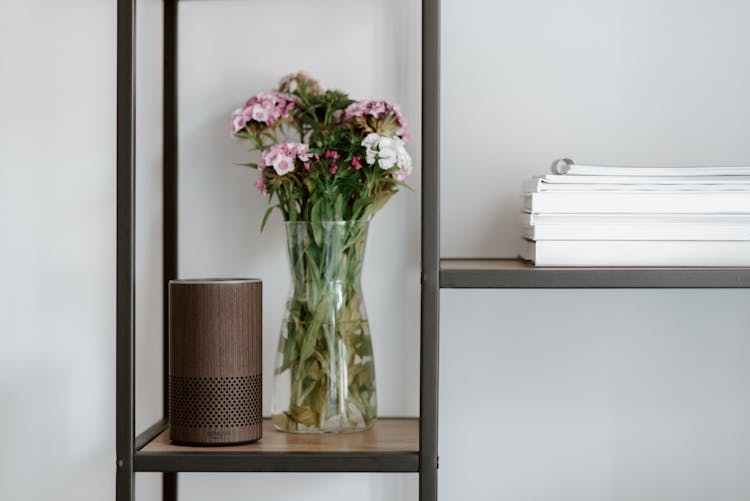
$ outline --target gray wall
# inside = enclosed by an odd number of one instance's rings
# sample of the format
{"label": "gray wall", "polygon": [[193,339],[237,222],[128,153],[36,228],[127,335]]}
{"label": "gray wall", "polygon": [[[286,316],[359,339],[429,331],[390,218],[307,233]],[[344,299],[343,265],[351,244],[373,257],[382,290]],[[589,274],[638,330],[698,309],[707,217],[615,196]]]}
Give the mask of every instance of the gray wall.
{"label": "gray wall", "polygon": [[[509,499],[534,501],[665,500],[743,500],[749,497],[750,435],[747,430],[750,347],[748,293],[743,291],[451,291],[442,293],[440,480],[444,499]],[[443,4],[443,90],[442,251],[444,256],[513,256],[518,250],[519,183],[526,177],[547,172],[551,160],[568,155],[581,162],[644,165],[747,164],[750,160],[749,34],[746,28],[750,5],[742,1],[610,0],[538,1],[445,0]]]}
{"label": "gray wall", "polygon": [[[440,485],[443,499],[599,500],[745,500],[750,494],[745,472],[750,468],[749,399],[750,320],[744,291],[449,291],[442,294]],[[0,0],[0,225],[6,286],[0,288],[0,341],[0,427],[20,431],[6,435],[0,451],[0,498],[101,500],[114,498],[114,319],[115,1]],[[737,1],[443,1],[443,255],[448,256],[496,256],[516,253],[519,182],[564,154],[589,162],[675,164],[746,163],[750,156],[747,143],[750,34],[741,29],[750,5]],[[246,96],[272,85],[279,75],[302,67],[357,96],[381,96],[401,102],[411,119],[414,136],[419,137],[419,4],[418,0],[231,1],[181,2],[181,276],[257,275],[265,279],[265,362],[267,382],[287,283],[280,222],[275,218],[265,233],[257,233],[264,204],[253,188],[254,174],[232,165],[245,159],[245,148],[225,134],[226,115]],[[419,191],[400,194],[373,223],[364,280],[376,352],[382,415],[417,414]],[[160,412],[160,262],[159,165],[160,1],[140,1],[138,177],[138,429],[144,429]],[[227,498],[416,500],[417,486],[414,475],[192,475],[180,476],[183,501]],[[158,500],[157,475],[138,475],[139,500]],[[418,161],[419,141],[410,147]]]}
{"label": "gray wall", "polygon": [[2,274],[0,293],[0,427],[4,431],[0,448],[0,498],[11,500],[111,500],[114,487],[114,450],[115,204],[115,70],[115,3],[96,0],[48,1],[0,0],[0,267]]}

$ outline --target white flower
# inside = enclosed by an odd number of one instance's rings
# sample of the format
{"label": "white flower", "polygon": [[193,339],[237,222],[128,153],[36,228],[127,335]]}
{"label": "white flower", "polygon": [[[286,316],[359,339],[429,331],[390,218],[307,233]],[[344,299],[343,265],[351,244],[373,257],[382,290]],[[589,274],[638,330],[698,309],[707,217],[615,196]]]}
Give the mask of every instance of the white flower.
{"label": "white flower", "polygon": [[373,155],[373,161],[368,160],[368,164],[374,164],[375,162],[374,158],[380,138],[379,134],[373,133],[369,133],[363,140],[360,144],[366,148],[366,155]]}
{"label": "white flower", "polygon": [[374,133],[369,133],[360,144],[366,148],[366,161],[369,165],[373,165],[377,159],[377,147],[379,142],[381,138],[378,134]]}
{"label": "white flower", "polygon": [[410,175],[413,169],[411,156],[410,156],[405,147],[405,142],[399,139],[399,143],[397,146],[397,165],[401,171],[405,172],[407,176]]}
{"label": "white flower", "polygon": [[386,137],[382,137],[378,144],[378,163],[381,169],[387,170],[395,166],[398,159],[398,146],[393,138]]}
{"label": "white flower", "polygon": [[366,149],[365,159],[369,165],[373,165],[377,162],[378,166],[384,170],[389,170],[398,166],[398,171],[394,172],[394,178],[402,180],[409,176],[413,169],[412,164],[412,160],[405,147],[405,143],[401,138],[395,137],[384,137],[374,133],[369,133],[361,143]]}

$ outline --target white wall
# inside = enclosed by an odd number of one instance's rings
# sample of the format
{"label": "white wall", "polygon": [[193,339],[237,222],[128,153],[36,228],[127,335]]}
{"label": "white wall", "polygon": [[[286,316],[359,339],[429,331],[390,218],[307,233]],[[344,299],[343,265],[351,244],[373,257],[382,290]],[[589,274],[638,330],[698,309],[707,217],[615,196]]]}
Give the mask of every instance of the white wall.
{"label": "white wall", "polygon": [[[743,500],[748,498],[750,384],[747,292],[739,291],[450,291],[442,294],[440,499],[609,500],[706,499]],[[7,281],[0,289],[0,317],[10,320],[0,332],[0,428],[8,430],[0,452],[0,499],[113,499],[114,471],[115,1],[0,0],[0,253]],[[552,158],[568,154],[579,160],[621,163],[739,163],[748,161],[748,59],[742,56],[750,35],[740,29],[750,7],[743,2],[661,1],[492,2],[443,0],[443,253],[450,256],[512,255],[516,249],[517,186],[524,177],[544,171]],[[287,277],[278,218],[263,235],[257,232],[264,205],[253,189],[254,174],[232,164],[246,159],[244,147],[226,136],[226,115],[248,95],[273,85],[279,74],[303,68],[359,97],[381,96],[402,102],[419,136],[419,2],[415,0],[234,1],[180,3],[181,276],[256,275],[265,281],[264,365],[268,384]],[[417,414],[418,314],[418,193],[401,193],[373,223],[364,280],[376,351],[381,414]],[[159,0],[142,0],[139,76],[138,221],[138,429],[160,414],[160,354],[159,255],[159,62]],[[181,474],[181,499],[329,499],[414,500],[418,494],[414,475]],[[138,474],[138,501],[158,499],[158,476]]]}
{"label": "white wall", "polygon": [[[749,376],[748,293],[744,291],[525,291],[451,291],[442,293],[440,481],[442,499],[508,499],[529,501],[744,500],[750,496]],[[613,0],[443,1],[443,90],[442,251],[444,256],[514,256],[520,244],[518,222],[520,182],[526,177],[547,172],[552,159],[569,156],[581,162],[670,165],[745,164],[750,160],[749,33],[746,28],[750,5],[743,1]]]}
{"label": "white wall", "polygon": [[115,181],[115,3],[96,0],[47,1],[35,0],[1,0],[0,5],[0,260],[3,278],[0,287],[0,397],[0,498],[11,500],[51,500],[99,501],[112,498],[114,474]]}

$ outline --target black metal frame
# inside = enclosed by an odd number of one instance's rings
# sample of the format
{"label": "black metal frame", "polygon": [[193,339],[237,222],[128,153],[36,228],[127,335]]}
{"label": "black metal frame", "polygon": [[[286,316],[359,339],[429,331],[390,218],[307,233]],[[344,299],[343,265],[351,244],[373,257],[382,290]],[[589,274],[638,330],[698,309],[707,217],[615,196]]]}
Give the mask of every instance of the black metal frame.
{"label": "black metal frame", "polygon": [[177,501],[177,471],[346,472],[419,472],[420,500],[437,501],[437,440],[439,269],[438,175],[439,171],[439,0],[422,0],[422,164],[422,252],[419,453],[261,453],[247,454],[238,452],[164,453],[141,452],[142,448],[167,428],[168,393],[166,373],[168,366],[168,318],[167,285],[169,280],[177,277],[178,249],[177,229],[178,209],[177,58],[178,0],[164,0],[163,167],[163,195],[164,373],[163,418],[136,438],[134,434],[135,252],[135,63],[136,31],[135,0],[118,0],[117,97],[117,212],[116,443],[117,464],[116,485],[116,501],[133,501],[135,473],[139,471],[163,472],[163,500]]}
{"label": "black metal frame", "polygon": [[132,500],[134,496],[134,375],[133,371],[134,355],[135,254],[134,250],[135,140],[135,15],[134,1],[118,0],[117,21],[118,40],[117,47],[117,188],[116,327],[116,472],[117,500]]}
{"label": "black metal frame", "polygon": [[602,268],[546,268],[522,267],[494,268],[490,266],[484,269],[478,266],[470,269],[457,269],[450,268],[440,270],[440,287],[457,289],[506,288],[592,288],[600,289],[623,288],[750,288],[750,268],[717,267],[663,268],[656,267]]}
{"label": "black metal frame", "polygon": [[137,472],[170,472],[174,474],[178,472],[358,472],[385,473],[419,473],[419,459],[416,454],[406,453],[381,453],[376,455],[362,452],[316,454],[312,453],[258,453],[248,454],[241,452],[161,453],[153,453],[145,452],[136,455],[135,463]]}

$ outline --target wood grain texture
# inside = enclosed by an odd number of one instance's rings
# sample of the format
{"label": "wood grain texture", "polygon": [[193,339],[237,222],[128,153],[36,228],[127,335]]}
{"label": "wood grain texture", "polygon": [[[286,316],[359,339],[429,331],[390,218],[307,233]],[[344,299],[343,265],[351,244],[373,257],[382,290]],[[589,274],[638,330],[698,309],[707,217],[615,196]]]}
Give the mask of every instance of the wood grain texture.
{"label": "wood grain texture", "polygon": [[262,282],[254,279],[210,279],[206,280],[172,280],[169,285],[169,405],[170,437],[173,441],[192,444],[227,444],[253,441],[262,437]]}
{"label": "wood grain texture", "polygon": [[509,258],[500,258],[498,259],[441,259],[440,266],[440,270],[482,270],[505,269],[525,269],[534,267],[524,261],[519,259]]}
{"label": "wood grain texture", "polygon": [[217,447],[195,447],[172,444],[169,439],[169,429],[163,432],[141,450],[143,452],[187,452],[199,454],[203,452],[281,453],[287,452],[324,453],[353,452],[396,452],[417,453],[419,449],[418,418],[410,419],[380,419],[372,429],[362,432],[336,435],[314,434],[297,434],[283,433],[275,430],[269,419],[263,419],[263,438],[257,443]]}
{"label": "wood grain texture", "polygon": [[262,373],[262,283],[258,281],[233,280],[193,281],[170,281],[170,375],[188,377],[233,377],[252,376]]}

